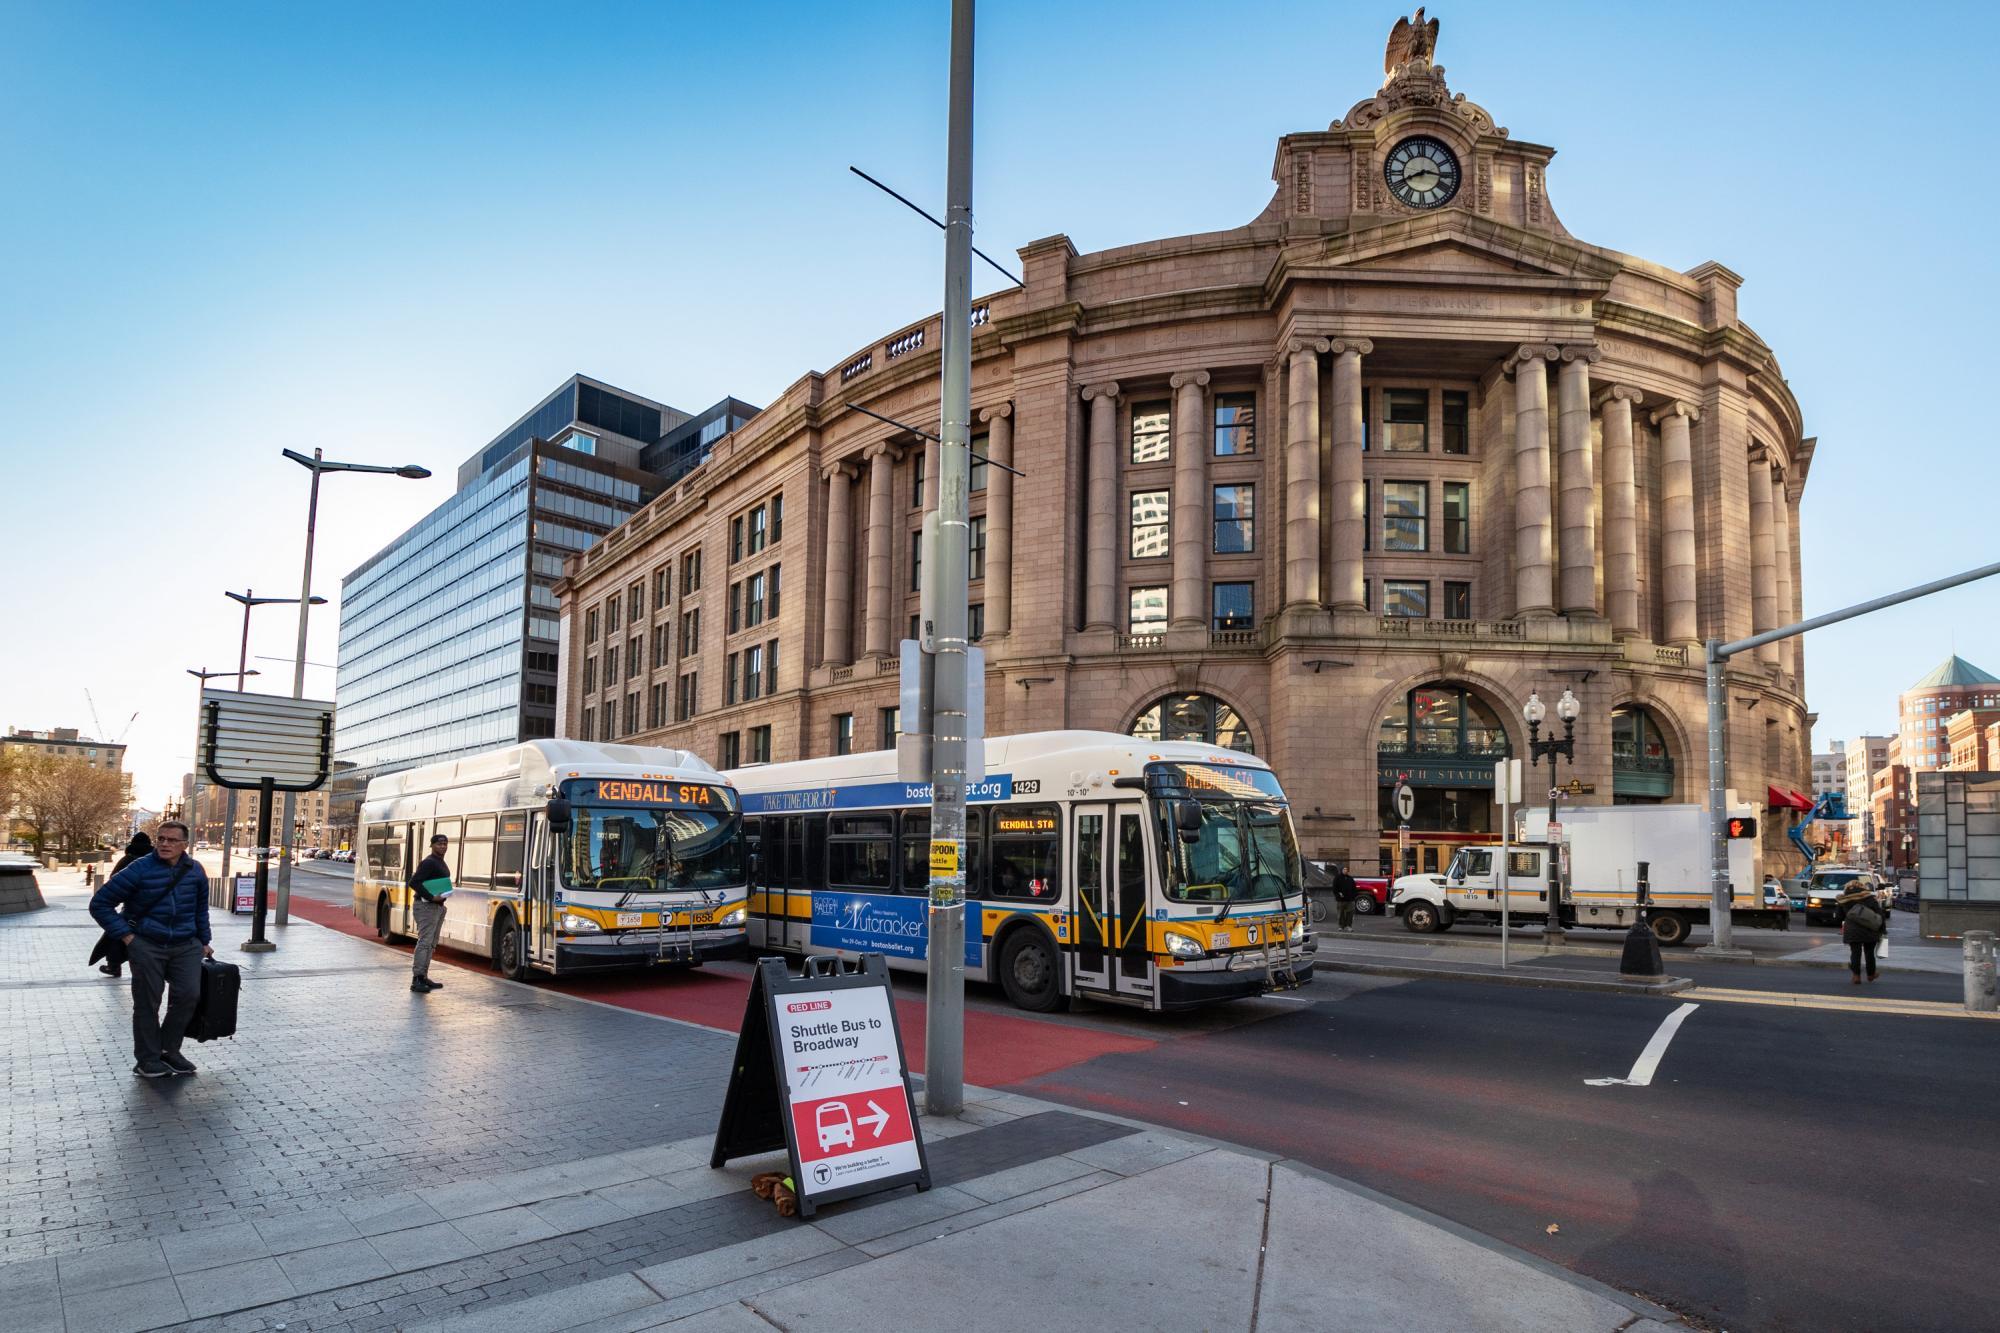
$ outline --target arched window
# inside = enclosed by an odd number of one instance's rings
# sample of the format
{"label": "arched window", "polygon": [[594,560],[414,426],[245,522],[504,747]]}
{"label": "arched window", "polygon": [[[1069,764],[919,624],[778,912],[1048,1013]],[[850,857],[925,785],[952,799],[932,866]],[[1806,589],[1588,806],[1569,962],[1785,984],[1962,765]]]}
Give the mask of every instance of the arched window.
{"label": "arched window", "polygon": [[1378,726],[1378,754],[1385,760],[1395,756],[1436,759],[1505,757],[1511,752],[1507,736],[1496,715],[1475,693],[1460,686],[1434,682],[1417,687],[1389,707]]}
{"label": "arched window", "polygon": [[1248,753],[1255,753],[1250,729],[1233,707],[1213,696],[1200,693],[1168,695],[1156,701],[1139,714],[1132,727],[1132,736],[1152,740],[1205,742]]}
{"label": "arched window", "polygon": [[1672,797],[1675,767],[1662,729],[1646,707],[1638,704],[1627,704],[1614,709],[1612,715],[1613,792],[1615,803],[1640,803],[1664,801]]}

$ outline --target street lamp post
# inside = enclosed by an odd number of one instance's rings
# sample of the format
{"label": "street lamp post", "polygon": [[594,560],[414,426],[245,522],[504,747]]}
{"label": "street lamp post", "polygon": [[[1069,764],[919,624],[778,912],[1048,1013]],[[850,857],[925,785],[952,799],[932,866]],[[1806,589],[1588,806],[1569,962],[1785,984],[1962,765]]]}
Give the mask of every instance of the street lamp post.
{"label": "street lamp post", "polygon": [[[431,476],[430,470],[414,464],[392,466],[325,461],[322,450],[316,448],[310,457],[290,449],[283,449],[283,456],[309,469],[311,476],[302,581],[297,630],[293,698],[303,698],[304,677],[310,605],[324,603],[324,599],[312,597],[311,588],[319,484],[322,473],[345,472],[393,475],[417,481]],[[275,924],[283,927],[288,921],[290,877],[295,842],[296,792],[285,793],[281,831],[282,848],[279,868]]]}
{"label": "street lamp post", "polygon": [[[1523,716],[1530,728],[1530,767],[1546,758],[1550,771],[1548,824],[1552,834],[1557,825],[1557,757],[1567,758],[1574,767],[1574,724],[1582,708],[1571,690],[1565,689],[1556,706],[1556,713],[1564,728],[1563,738],[1542,739],[1538,732],[1547,715],[1547,706],[1532,691],[1523,709]],[[1544,935],[1546,943],[1561,944],[1564,938],[1560,909],[1559,847],[1555,837],[1546,836],[1548,907]]]}

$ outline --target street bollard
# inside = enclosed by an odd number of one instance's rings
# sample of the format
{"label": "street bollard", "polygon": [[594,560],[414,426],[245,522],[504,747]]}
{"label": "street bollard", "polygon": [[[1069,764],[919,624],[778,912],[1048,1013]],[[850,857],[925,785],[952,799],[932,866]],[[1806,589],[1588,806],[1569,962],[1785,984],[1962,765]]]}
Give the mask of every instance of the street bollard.
{"label": "street bollard", "polygon": [[1963,955],[1965,1008],[1970,1012],[1996,1012],[1996,977],[1995,936],[1991,931],[1970,930],[1963,935]]}

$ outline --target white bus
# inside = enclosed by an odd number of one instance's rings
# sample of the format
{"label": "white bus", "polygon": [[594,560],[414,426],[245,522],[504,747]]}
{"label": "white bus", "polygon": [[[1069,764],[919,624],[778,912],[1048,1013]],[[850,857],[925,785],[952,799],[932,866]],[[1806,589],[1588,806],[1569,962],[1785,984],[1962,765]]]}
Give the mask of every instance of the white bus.
{"label": "white bus", "polygon": [[[1286,988],[1310,981],[1314,964],[1306,945],[1300,858],[1286,796],[1267,762],[1208,744],[1152,741],[1109,733],[1063,731],[988,738],[985,748],[988,772],[968,793],[966,975],[998,982],[1017,1006],[1047,1012],[1075,995],[1163,1011]],[[746,768],[725,775],[742,795],[751,868],[750,944],[776,952],[884,953],[892,967],[922,970],[927,952],[930,785],[898,780],[893,750]]]}
{"label": "white bus", "polygon": [[656,963],[689,964],[745,951],[746,894],[741,820],[737,794],[712,767],[688,751],[564,740],[537,740],[373,779],[362,806],[354,880],[353,911],[383,939],[402,939],[414,931],[409,877],[437,832],[448,836],[452,882],[440,943],[486,956],[508,977]]}

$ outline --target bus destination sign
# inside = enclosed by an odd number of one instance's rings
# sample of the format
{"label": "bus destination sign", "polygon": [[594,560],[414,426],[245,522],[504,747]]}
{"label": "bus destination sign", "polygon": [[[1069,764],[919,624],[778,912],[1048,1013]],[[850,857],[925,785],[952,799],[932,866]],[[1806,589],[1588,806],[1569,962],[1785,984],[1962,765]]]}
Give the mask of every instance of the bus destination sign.
{"label": "bus destination sign", "polygon": [[708,784],[636,779],[607,779],[569,783],[571,799],[594,804],[631,805],[653,807],[688,807],[728,811],[735,808],[728,792]]}

